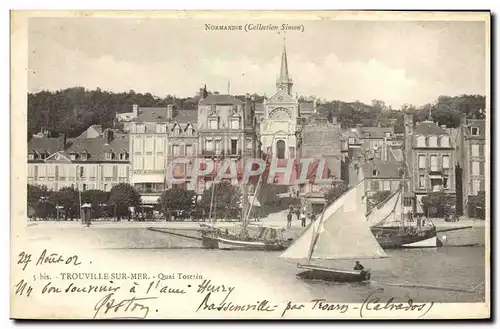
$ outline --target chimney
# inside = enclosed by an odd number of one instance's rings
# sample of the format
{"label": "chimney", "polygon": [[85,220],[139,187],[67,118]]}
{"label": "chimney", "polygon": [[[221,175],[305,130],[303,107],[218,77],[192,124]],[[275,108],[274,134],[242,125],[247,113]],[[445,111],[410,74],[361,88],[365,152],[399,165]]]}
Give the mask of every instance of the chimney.
{"label": "chimney", "polygon": [[167,110],[166,117],[168,121],[172,120],[173,116],[173,109],[174,105],[173,104],[169,104],[168,106],[167,104]]}
{"label": "chimney", "polygon": [[110,129],[106,129],[104,132],[104,137],[106,145],[110,144],[113,139],[114,132]]}
{"label": "chimney", "polygon": [[67,146],[67,138],[65,133],[61,133],[60,135],[61,145],[62,150],[66,150]]}
{"label": "chimney", "polygon": [[466,114],[464,113],[460,115],[460,125],[462,126],[466,126],[467,124]]}
{"label": "chimney", "polygon": [[133,107],[133,114],[134,118],[137,118],[138,114],[138,110],[139,106],[136,104],[134,104]]}

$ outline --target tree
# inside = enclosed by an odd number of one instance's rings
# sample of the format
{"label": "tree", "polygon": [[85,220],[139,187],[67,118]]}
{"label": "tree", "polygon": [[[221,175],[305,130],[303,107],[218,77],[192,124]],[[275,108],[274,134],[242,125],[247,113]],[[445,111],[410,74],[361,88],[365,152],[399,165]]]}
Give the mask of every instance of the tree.
{"label": "tree", "polygon": [[50,199],[56,206],[62,206],[68,217],[74,218],[78,218],[80,215],[80,209],[79,196],[78,191],[71,187],[64,187],[58,191],[54,192]]}
{"label": "tree", "polygon": [[203,192],[202,197],[200,201],[200,205],[204,210],[206,214],[209,214],[211,205],[212,197],[212,191],[215,187],[212,209],[212,219],[216,214],[219,219],[220,217],[225,218],[234,212],[239,209],[241,193],[236,187],[225,181],[218,183],[212,184],[211,187]]}
{"label": "tree", "polygon": [[424,213],[428,216],[433,216],[442,217],[446,214],[450,214],[454,211],[455,203],[455,198],[443,192],[432,192],[422,198],[422,206]]}
{"label": "tree", "polygon": [[469,196],[468,202],[469,212],[469,216],[474,217],[485,219],[485,191],[481,191],[477,195]]}
{"label": "tree", "polygon": [[120,183],[112,188],[110,192],[110,196],[108,202],[108,204],[114,207],[115,216],[119,217],[125,216],[129,214],[129,207],[137,207],[141,202],[141,198],[139,194],[135,188],[129,184],[125,183]]}
{"label": "tree", "polygon": [[93,217],[98,218],[104,217],[108,217],[112,216],[113,211],[111,207],[106,204],[110,196],[110,192],[99,190],[86,190],[81,193],[82,203],[91,203],[91,209]]}
{"label": "tree", "polygon": [[190,190],[177,188],[172,188],[174,189],[169,189],[164,191],[160,198],[159,202],[162,207],[168,212],[175,210],[186,210],[190,209],[195,201],[196,195],[194,191]]}
{"label": "tree", "polygon": [[344,183],[340,183],[335,185],[331,188],[325,193],[325,198],[328,205],[332,203],[348,190],[348,186]]}

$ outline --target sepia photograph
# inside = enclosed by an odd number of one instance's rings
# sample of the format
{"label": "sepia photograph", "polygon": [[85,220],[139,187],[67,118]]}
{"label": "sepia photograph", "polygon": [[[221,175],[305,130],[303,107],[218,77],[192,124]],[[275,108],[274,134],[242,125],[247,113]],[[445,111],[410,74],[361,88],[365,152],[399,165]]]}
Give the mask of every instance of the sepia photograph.
{"label": "sepia photograph", "polygon": [[11,318],[22,319],[484,319],[490,318],[490,143],[491,139],[490,12],[232,11],[11,11],[11,239],[10,284]]}

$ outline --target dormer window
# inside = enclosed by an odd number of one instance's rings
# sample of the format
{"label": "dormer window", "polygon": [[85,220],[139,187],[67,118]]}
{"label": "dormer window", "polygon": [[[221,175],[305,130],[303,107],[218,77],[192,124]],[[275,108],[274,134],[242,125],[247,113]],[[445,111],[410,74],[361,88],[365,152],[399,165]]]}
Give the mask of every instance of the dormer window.
{"label": "dormer window", "polygon": [[350,143],[348,144],[355,144],[355,138],[354,137],[350,137],[348,142]]}
{"label": "dormer window", "polygon": [[114,155],[112,151],[109,151],[105,153],[105,159],[109,161],[112,160],[113,160],[113,155]]}
{"label": "dormer window", "polygon": [[49,152],[45,151],[44,151],[40,153],[40,157],[43,161],[44,160],[48,157]]}
{"label": "dormer window", "polygon": [[143,124],[137,124],[136,127],[136,133],[145,133],[146,129],[145,125]]}
{"label": "dormer window", "polygon": [[173,130],[173,135],[175,136],[179,136],[180,134],[180,127],[177,125],[176,124]]}
{"label": "dormer window", "polygon": [[470,129],[471,135],[478,136],[479,134],[479,128],[477,127],[471,127]]}
{"label": "dormer window", "polygon": [[239,118],[232,118],[231,121],[231,129],[240,129],[240,122]]}
{"label": "dormer window", "polygon": [[76,159],[76,153],[72,152],[71,154],[70,152],[70,160],[75,161]]}
{"label": "dormer window", "polygon": [[124,152],[121,152],[119,156],[120,160],[127,160],[128,158],[128,153]]}
{"label": "dormer window", "polygon": [[193,128],[189,125],[186,130],[186,135],[188,136],[192,136],[193,134]]}
{"label": "dormer window", "polygon": [[164,123],[158,123],[156,126],[156,132],[160,134],[165,134],[167,131],[167,125]]}
{"label": "dormer window", "polygon": [[390,138],[391,137],[391,133],[390,132],[386,132],[385,135],[386,138]]}
{"label": "dormer window", "polygon": [[35,154],[33,153],[29,153],[28,156],[28,160],[34,160],[35,156]]}
{"label": "dormer window", "polygon": [[429,147],[437,147],[437,137],[435,136],[429,136],[428,141],[429,139]]}
{"label": "dormer window", "polygon": [[417,140],[416,138],[417,143],[417,147],[425,147],[426,145],[425,141],[425,137],[423,136],[417,136]]}
{"label": "dormer window", "polygon": [[82,161],[86,161],[88,159],[89,155],[86,151],[84,153],[83,151],[80,155]]}
{"label": "dormer window", "polygon": [[441,139],[441,143],[440,141],[441,147],[450,147],[450,143],[449,138],[448,136],[442,136]]}
{"label": "dormer window", "polygon": [[209,119],[209,129],[215,129],[213,130],[219,129],[218,126],[218,118],[213,118]]}
{"label": "dormer window", "polygon": [[377,169],[373,169],[372,174],[374,177],[378,176],[378,170]]}

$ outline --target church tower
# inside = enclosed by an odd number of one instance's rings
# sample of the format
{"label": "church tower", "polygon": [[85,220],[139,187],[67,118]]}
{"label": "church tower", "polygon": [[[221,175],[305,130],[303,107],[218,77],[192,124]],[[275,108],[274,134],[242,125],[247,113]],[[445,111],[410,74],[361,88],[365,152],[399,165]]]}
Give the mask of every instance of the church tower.
{"label": "church tower", "polygon": [[289,76],[288,70],[287,55],[286,50],[286,46],[284,43],[281,61],[280,75],[277,80],[276,85],[279,92],[280,88],[282,90],[287,94],[291,96],[292,96],[292,88],[293,84],[292,80]]}

